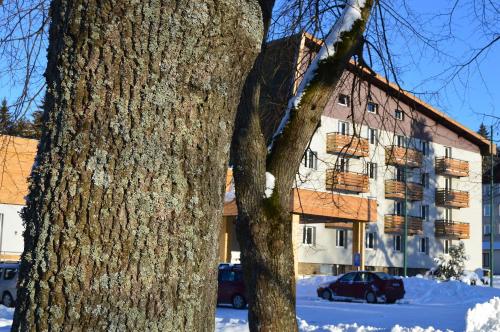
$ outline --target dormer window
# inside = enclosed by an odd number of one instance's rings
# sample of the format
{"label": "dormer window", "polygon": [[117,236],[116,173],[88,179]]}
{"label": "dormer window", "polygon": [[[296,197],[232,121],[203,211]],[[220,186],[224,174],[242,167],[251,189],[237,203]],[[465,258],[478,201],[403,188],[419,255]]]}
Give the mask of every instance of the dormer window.
{"label": "dormer window", "polygon": [[349,96],[344,94],[340,94],[338,98],[338,104],[344,106],[350,106],[350,98]]}

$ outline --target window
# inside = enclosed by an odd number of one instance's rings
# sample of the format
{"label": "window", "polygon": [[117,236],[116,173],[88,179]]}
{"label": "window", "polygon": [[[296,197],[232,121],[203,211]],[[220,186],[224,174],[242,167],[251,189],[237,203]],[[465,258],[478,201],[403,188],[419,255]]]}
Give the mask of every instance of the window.
{"label": "window", "polygon": [[368,161],[367,166],[366,173],[370,179],[376,179],[377,177],[377,163],[369,162]]}
{"label": "window", "polygon": [[429,221],[429,206],[427,205],[422,205],[421,208],[421,218],[425,221]]}
{"label": "window", "polygon": [[237,270],[237,271],[231,269],[225,268],[227,269],[220,269],[219,272],[219,280],[225,282],[231,282],[238,281],[242,279],[241,271]]}
{"label": "window", "polygon": [[349,160],[345,158],[338,158],[337,161],[336,167],[337,171],[342,172],[348,172],[349,170]]}
{"label": "window", "polygon": [[394,251],[401,251],[402,244],[402,240],[401,235],[394,235],[393,238],[393,247]]}
{"label": "window", "polygon": [[425,188],[429,188],[429,173],[422,173],[421,176],[421,185]]}
{"label": "window", "polygon": [[405,207],[404,202],[399,201],[395,201],[394,204],[394,214],[400,216],[404,215],[404,213]]}
{"label": "window", "polygon": [[397,109],[395,111],[395,118],[398,120],[404,120],[404,111]]}
{"label": "window", "polygon": [[429,142],[427,141],[423,141],[422,139],[421,144],[421,150],[423,155],[425,156],[429,155]]}
{"label": "window", "polygon": [[312,169],[317,170],[317,163],[318,161],[317,152],[307,149],[304,156],[304,166]]}
{"label": "window", "polygon": [[341,282],[349,282],[353,281],[357,273],[356,272],[352,272],[350,273],[349,273],[343,276],[338,280]]}
{"label": "window", "polygon": [[314,245],[315,245],[316,235],[316,227],[308,226],[304,226],[303,231],[303,244]]}
{"label": "window", "polygon": [[13,280],[17,273],[17,269],[15,268],[5,268],[4,277],[5,280]]}
{"label": "window", "polygon": [[491,231],[490,224],[484,224],[483,227],[483,234],[486,235],[490,235],[491,233]]}
{"label": "window", "polygon": [[368,135],[369,143],[372,144],[376,144],[377,142],[377,129],[372,128],[368,128]]}
{"label": "window", "polygon": [[447,177],[446,179],[445,177],[445,190],[447,191],[452,190],[452,179],[451,177]]}
{"label": "window", "polygon": [[429,247],[428,249],[429,243],[429,238],[427,237],[421,237],[419,240],[419,252],[421,253],[428,254],[429,252]]}
{"label": "window", "polygon": [[365,248],[368,249],[375,249],[376,245],[376,241],[377,235],[376,237],[376,232],[368,232],[367,234],[366,232],[365,243]]}
{"label": "window", "polygon": [[367,112],[377,114],[378,112],[378,104],[372,102],[368,102],[367,105]]}
{"label": "window", "polygon": [[490,262],[489,253],[485,252],[483,254],[483,267],[488,268],[490,267]]}
{"label": "window", "polygon": [[449,250],[451,245],[451,240],[449,240],[445,239],[444,241],[443,248],[444,254],[449,254]]}
{"label": "window", "polygon": [[343,106],[350,106],[350,98],[349,96],[344,94],[340,94],[338,100],[338,104],[342,105]]}
{"label": "window", "polygon": [[395,180],[397,181],[404,182],[405,180],[405,169],[401,167],[396,167],[395,172]]}
{"label": "window", "polygon": [[488,217],[491,215],[491,205],[489,204],[484,204],[483,207],[483,216]]}
{"label": "window", "polygon": [[454,211],[450,208],[446,208],[445,211],[445,220],[447,221],[451,221],[453,220],[452,215],[452,211]]}
{"label": "window", "polygon": [[345,248],[347,247],[346,240],[346,230],[344,230],[338,229],[336,232],[336,247],[340,247]]}
{"label": "window", "polygon": [[445,157],[448,158],[452,158],[452,148],[450,147],[445,147]]}
{"label": "window", "polygon": [[407,145],[407,138],[404,136],[400,135],[396,135],[396,145],[399,147],[406,147]]}
{"label": "window", "polygon": [[347,122],[341,121],[340,120],[338,124],[339,128],[338,132],[343,135],[349,135],[349,123]]}

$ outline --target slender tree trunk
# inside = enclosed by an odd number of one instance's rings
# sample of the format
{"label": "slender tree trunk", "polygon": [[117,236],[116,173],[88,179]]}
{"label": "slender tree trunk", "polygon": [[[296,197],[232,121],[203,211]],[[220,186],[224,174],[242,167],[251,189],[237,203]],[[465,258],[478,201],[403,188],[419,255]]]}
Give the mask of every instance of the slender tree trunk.
{"label": "slender tree trunk", "polygon": [[[318,63],[317,69],[312,73],[312,78],[302,92],[301,101],[297,108],[290,110],[290,117],[283,130],[273,142],[272,150],[268,152],[260,121],[259,106],[263,61],[265,54],[261,53],[245,83],[238,111],[232,149],[238,211],[238,218],[236,229],[242,252],[242,260],[249,293],[249,325],[251,331],[298,331],[295,312],[295,283],[290,202],[293,183],[305,150],[318,124],[324,109],[349,60],[358,49],[373,3],[369,0],[360,2],[355,0],[350,0],[347,15],[351,14],[355,4],[359,19],[355,20],[348,30],[342,26],[338,27],[339,37],[331,46],[333,53]],[[266,172],[274,175],[275,183],[272,195],[266,195]]]}
{"label": "slender tree trunk", "polygon": [[53,0],[51,10],[45,113],[47,120],[31,179],[30,192],[23,215],[26,224],[25,241],[13,330],[64,330],[205,331],[214,329],[217,250],[216,246],[221,216],[227,157],[236,107],[244,80],[260,49],[264,33],[261,1],[236,0],[188,1],[113,1]]}

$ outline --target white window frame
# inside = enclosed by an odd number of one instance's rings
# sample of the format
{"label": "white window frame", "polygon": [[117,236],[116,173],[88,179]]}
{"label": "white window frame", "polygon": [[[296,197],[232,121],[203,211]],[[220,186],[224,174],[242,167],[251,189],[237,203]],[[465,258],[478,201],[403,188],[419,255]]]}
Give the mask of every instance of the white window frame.
{"label": "white window frame", "polygon": [[[402,250],[403,245],[402,242],[402,236],[400,235],[393,235],[393,250],[396,252],[401,252]],[[397,247],[397,238],[399,238],[399,250]]]}
{"label": "white window frame", "polygon": [[408,138],[406,136],[402,135],[395,135],[396,137],[396,146],[403,148],[406,148],[408,145]]}
{"label": "white window frame", "polygon": [[423,155],[425,156],[429,155],[429,148],[430,146],[429,141],[426,141],[422,140],[421,143],[421,150]]}
{"label": "white window frame", "polygon": [[305,150],[304,157],[304,167],[311,169],[317,170],[318,168],[318,153],[309,148]]}
{"label": "white window frame", "polygon": [[[338,104],[342,106],[349,107],[350,105],[350,96],[345,94],[339,94],[338,99]],[[346,101],[344,104],[342,101],[341,101],[344,97]]]}
{"label": "white window frame", "polygon": [[484,224],[483,227],[483,235],[490,235],[491,233],[491,229],[490,224]]}
{"label": "white window frame", "polygon": [[343,158],[341,157],[337,159],[336,168],[337,171],[340,172],[349,172],[349,158]]}
{"label": "white window frame", "polygon": [[[338,121],[338,132],[339,134],[348,136],[350,132],[350,123],[345,121]],[[344,129],[345,127],[345,131]]]}
{"label": "white window frame", "polygon": [[370,250],[375,250],[377,246],[376,247],[377,239],[377,233],[375,232],[366,232],[365,237],[365,249]]}
{"label": "white window frame", "polygon": [[396,109],[395,112],[395,119],[402,121],[404,120],[405,113],[404,111],[400,109]]}
{"label": "white window frame", "polygon": [[444,239],[443,244],[443,253],[445,254],[449,254],[449,250],[452,244],[452,241],[448,239]]}
{"label": "white window frame", "polygon": [[366,167],[366,176],[367,174],[370,179],[377,179],[377,163],[371,162],[367,162]]}
{"label": "white window frame", "polygon": [[491,204],[489,203],[485,203],[483,206],[483,216],[486,217],[490,217],[491,215]]}
{"label": "white window frame", "polygon": [[[377,103],[370,101],[367,102],[366,110],[368,113],[377,114],[378,114],[378,109],[379,105]],[[375,110],[371,111],[370,109],[370,105],[373,105],[373,109]]]}
{"label": "white window frame", "polygon": [[445,147],[445,158],[452,158],[452,147]]}
{"label": "white window frame", "polygon": [[[337,229],[336,232],[336,247],[339,248],[347,248],[347,230],[343,229]],[[340,235],[341,233],[342,235],[342,236]],[[344,243],[341,243],[342,242]]]}
{"label": "white window frame", "polygon": [[421,205],[421,216],[424,221],[430,221],[430,216],[429,205],[423,204],[425,205]]}
{"label": "white window frame", "polygon": [[368,128],[368,139],[370,144],[377,144],[378,140],[378,130],[374,128]]}
{"label": "white window frame", "polygon": [[316,227],[314,226],[304,226],[303,229],[303,237],[302,242],[304,245],[315,246],[316,244]]}
{"label": "white window frame", "polygon": [[429,253],[429,238],[427,237],[421,237],[417,240],[419,241],[418,247],[418,251],[419,253],[428,255]]}
{"label": "white window frame", "polygon": [[421,176],[421,183],[424,188],[429,188],[430,184],[430,178],[429,173],[422,173]]}

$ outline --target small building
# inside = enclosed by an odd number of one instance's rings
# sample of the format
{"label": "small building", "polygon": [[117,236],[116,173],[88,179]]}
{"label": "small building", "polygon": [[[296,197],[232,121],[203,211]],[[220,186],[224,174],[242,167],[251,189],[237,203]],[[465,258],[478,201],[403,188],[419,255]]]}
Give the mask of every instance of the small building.
{"label": "small building", "polygon": [[5,135],[1,135],[0,138],[0,260],[15,260],[19,259],[24,247],[23,233],[24,229],[23,223],[19,213],[25,204],[25,197],[28,192],[28,179],[33,165],[37,150],[37,140],[23,138]]}

